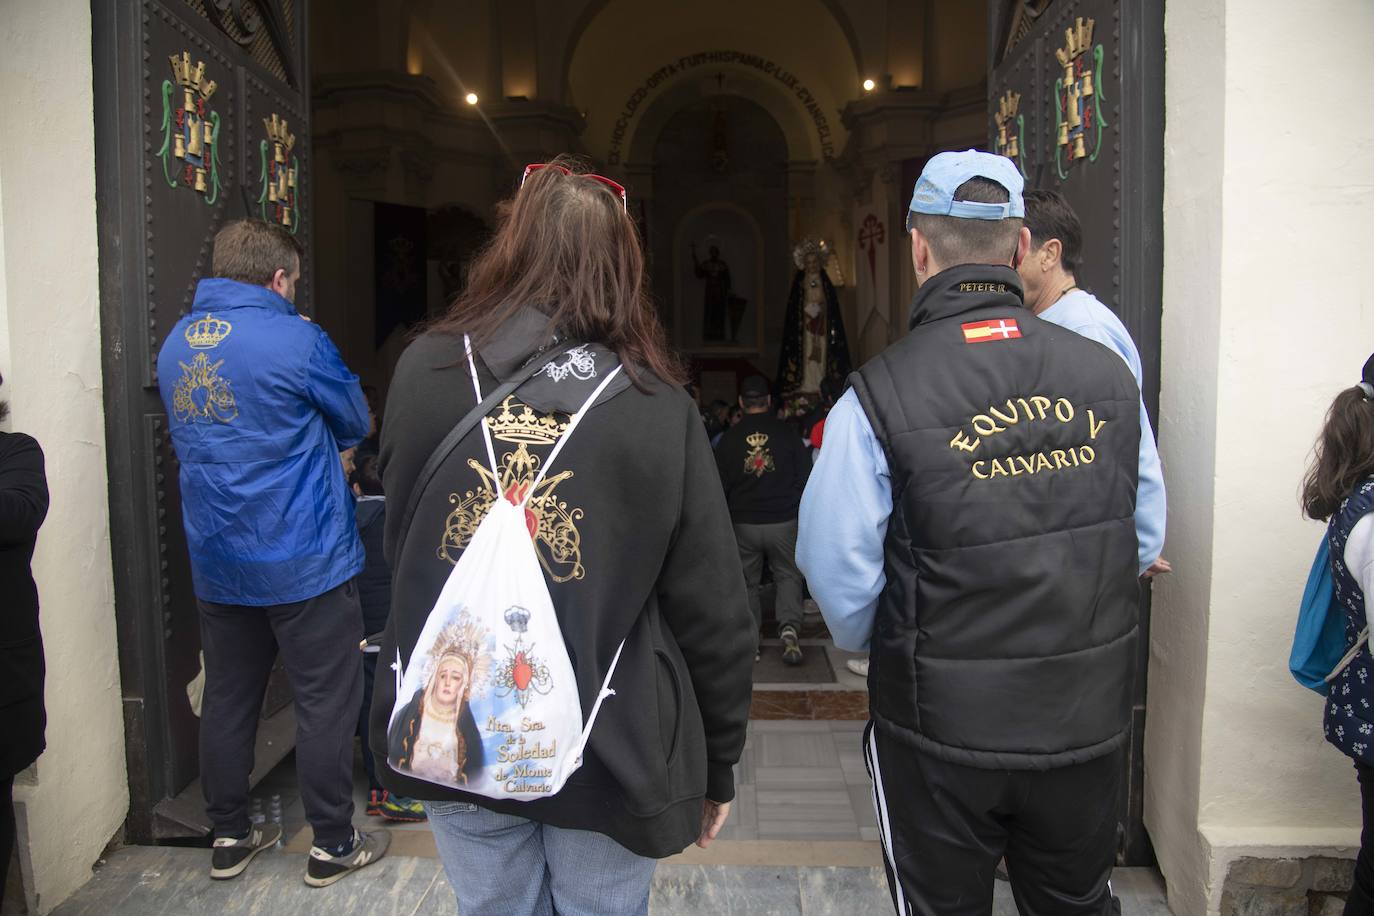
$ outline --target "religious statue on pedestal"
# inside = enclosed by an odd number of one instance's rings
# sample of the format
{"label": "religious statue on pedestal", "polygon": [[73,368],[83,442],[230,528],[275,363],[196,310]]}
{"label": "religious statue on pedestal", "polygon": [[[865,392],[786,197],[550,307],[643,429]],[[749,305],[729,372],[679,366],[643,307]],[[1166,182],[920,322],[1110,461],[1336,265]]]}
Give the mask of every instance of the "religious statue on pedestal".
{"label": "religious statue on pedestal", "polygon": [[797,268],[787,305],[777,383],[787,411],[803,412],[810,403],[819,400],[822,380],[830,378],[842,385],[852,368],[836,290],[824,267],[829,254],[822,243],[807,239],[797,245],[792,254]]}

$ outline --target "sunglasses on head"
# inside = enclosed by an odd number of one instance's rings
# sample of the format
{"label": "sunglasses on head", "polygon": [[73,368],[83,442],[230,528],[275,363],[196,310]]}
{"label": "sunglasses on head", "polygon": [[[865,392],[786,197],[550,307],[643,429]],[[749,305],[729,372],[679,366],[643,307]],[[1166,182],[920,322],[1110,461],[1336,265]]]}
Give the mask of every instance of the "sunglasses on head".
{"label": "sunglasses on head", "polygon": [[574,173],[566,167],[547,163],[534,163],[526,166],[521,180],[521,187],[534,172],[547,168],[553,168],[567,176],[584,178],[599,182],[614,192],[627,212],[627,195],[625,187],[617,182],[600,175],[589,173]]}

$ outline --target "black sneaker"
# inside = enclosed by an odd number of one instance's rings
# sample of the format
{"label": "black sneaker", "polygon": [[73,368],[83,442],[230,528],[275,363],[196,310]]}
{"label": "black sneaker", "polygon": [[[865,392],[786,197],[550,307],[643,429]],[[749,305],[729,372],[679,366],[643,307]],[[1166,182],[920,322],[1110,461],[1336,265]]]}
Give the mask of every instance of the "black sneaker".
{"label": "black sneaker", "polygon": [[307,872],[304,879],[306,884],[313,887],[325,887],[339,880],[348,874],[375,862],[384,856],[389,846],[390,834],[384,829],[364,833],[355,829],[352,849],[337,857],[317,846],[312,846],[309,854]]}
{"label": "black sneaker", "polygon": [[276,844],[282,838],[282,826],[274,824],[253,825],[247,837],[241,839],[225,838],[214,839],[212,855],[212,865],[210,875],[212,879],[223,880],[236,877],[246,869],[249,863],[259,852]]}
{"label": "black sneaker", "polygon": [[779,632],[783,645],[783,662],[790,666],[800,666],[803,662],[803,656],[796,630],[790,626],[786,626]]}

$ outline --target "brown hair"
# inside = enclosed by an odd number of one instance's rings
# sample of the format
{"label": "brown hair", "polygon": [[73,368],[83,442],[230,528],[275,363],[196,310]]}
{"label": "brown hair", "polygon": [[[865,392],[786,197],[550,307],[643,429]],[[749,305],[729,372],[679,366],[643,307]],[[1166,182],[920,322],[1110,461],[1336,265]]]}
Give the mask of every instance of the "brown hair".
{"label": "brown hair", "polygon": [[1356,485],[1374,473],[1374,401],[1367,398],[1359,385],[1339,393],[1327,412],[1324,426],[1314,450],[1313,458],[1304,480],[1301,500],[1304,514],[1310,518],[1325,521],[1337,512],[1342,501],[1352,493]]}
{"label": "brown hair", "polygon": [[214,276],[257,286],[266,286],[271,283],[277,270],[284,270],[289,276],[301,261],[303,250],[299,242],[280,225],[257,219],[241,219],[227,224],[216,235],[214,240],[212,270]]}
{"label": "brown hair", "polygon": [[1082,228],[1080,220],[1064,196],[1056,190],[1032,189],[1024,192],[1025,224],[1032,236],[1031,251],[1038,251],[1050,239],[1058,239],[1061,244],[1061,264],[1064,270],[1070,273],[1076,272],[1080,262],[1082,243]]}
{"label": "brown hair", "polygon": [[[911,213],[912,227],[924,235],[933,255],[943,269],[964,264],[1003,264],[1011,262],[1017,250],[1023,220],[1019,218],[990,220]],[[954,200],[987,203],[1006,203],[1011,198],[1007,189],[991,179],[975,177],[959,185],[954,194]]]}
{"label": "brown hair", "polygon": [[686,379],[680,360],[671,350],[646,287],[644,259],[638,229],[612,188],[587,178],[579,161],[562,155],[549,164],[569,169],[570,175],[552,167],[533,171],[514,197],[498,205],[496,233],[474,260],[466,289],[431,329],[446,333],[471,335],[477,344],[489,338],[524,305],[533,306],[549,316],[551,330],[556,329],[578,341],[602,344],[616,352],[634,384],[643,388],[635,366],[643,366],[667,384],[682,384]]}

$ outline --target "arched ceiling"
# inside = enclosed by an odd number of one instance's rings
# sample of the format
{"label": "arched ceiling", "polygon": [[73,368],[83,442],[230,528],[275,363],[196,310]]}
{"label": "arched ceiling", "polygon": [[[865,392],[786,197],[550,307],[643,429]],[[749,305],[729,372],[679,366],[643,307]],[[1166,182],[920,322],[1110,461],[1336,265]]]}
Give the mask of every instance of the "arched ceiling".
{"label": "arched ceiling", "polygon": [[[569,101],[586,114],[587,128],[582,137],[593,156],[611,161],[628,159],[632,145],[643,148],[635,133],[654,102],[682,83],[697,83],[723,72],[740,93],[767,107],[787,130],[801,119],[809,133],[810,158],[821,158],[825,151],[817,113],[829,130],[828,149],[836,155],[843,149],[845,134],[839,111],[860,92],[861,72],[848,32],[823,0],[701,0],[693,4],[644,3],[640,0],[609,0],[586,26],[576,43],[569,69]],[[699,55],[724,51],[743,55],[723,61],[703,60]],[[793,145],[795,130],[789,130],[789,146]]]}

